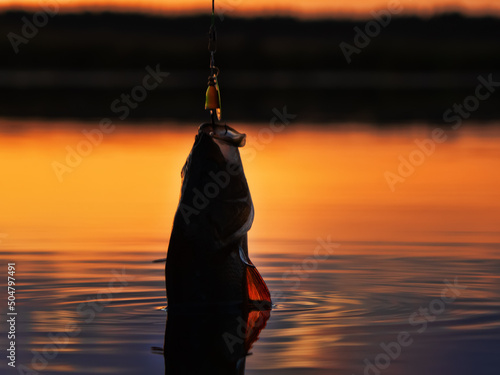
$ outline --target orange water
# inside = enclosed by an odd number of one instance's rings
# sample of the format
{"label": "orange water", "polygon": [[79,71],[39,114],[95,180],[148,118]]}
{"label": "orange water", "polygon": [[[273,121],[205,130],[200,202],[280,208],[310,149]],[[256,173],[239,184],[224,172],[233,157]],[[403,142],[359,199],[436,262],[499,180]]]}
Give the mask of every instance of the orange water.
{"label": "orange water", "polygon": [[[379,343],[392,341],[402,331],[411,332],[414,342],[382,372],[386,374],[494,374],[500,364],[496,349],[500,343],[499,295],[500,267],[500,131],[470,124],[457,131],[447,130],[448,139],[420,160],[421,164],[392,190],[383,174],[387,171],[397,174],[400,154],[406,160],[417,147],[414,141],[429,138],[434,126],[404,127],[381,131],[368,126],[349,124],[333,128],[294,123],[280,132],[269,132],[269,124],[230,124],[250,137],[241,155],[257,214],[248,238],[250,255],[270,287],[277,306],[246,362],[246,374],[362,374],[381,351]],[[52,163],[67,164],[67,146],[75,150],[85,138],[81,131],[96,128],[94,123],[51,123],[2,120],[0,138],[0,264],[17,263],[18,341],[17,364],[42,369],[31,351],[40,352],[52,341],[49,336],[73,326],[79,329],[43,368],[48,374],[90,373],[150,374],[163,372],[163,357],[153,353],[152,347],[162,347],[166,313],[159,309],[165,305],[163,264],[151,261],[164,258],[180,190],[180,171],[194,140],[196,125],[167,124],[118,126],[58,179]],[[438,298],[447,281],[455,280],[468,287],[421,333],[409,321],[409,315]],[[124,283],[112,292],[108,303],[99,305],[119,273]],[[80,304],[93,302],[102,307],[101,312]],[[320,246],[321,241],[332,243],[328,252]],[[10,369],[2,359],[0,369]]]}

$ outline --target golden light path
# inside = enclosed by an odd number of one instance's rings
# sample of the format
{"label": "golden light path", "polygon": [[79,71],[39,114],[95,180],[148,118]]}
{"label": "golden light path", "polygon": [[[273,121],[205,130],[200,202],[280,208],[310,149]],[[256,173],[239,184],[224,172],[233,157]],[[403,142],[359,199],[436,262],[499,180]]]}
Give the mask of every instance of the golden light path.
{"label": "golden light path", "polygon": [[[217,0],[216,5],[218,14],[237,16],[272,15],[291,15],[301,17],[370,17],[370,12],[387,8],[392,4],[400,5],[405,13],[414,13],[428,15],[437,12],[458,10],[470,15],[484,15],[491,14],[500,15],[500,4],[486,0],[424,0],[420,1],[410,0],[362,0],[354,2],[323,0],[311,0],[299,2],[280,0]],[[155,0],[15,0],[2,0],[0,4],[0,9],[40,9],[43,4],[58,4],[61,11],[79,11],[83,10],[100,11],[136,11],[155,14],[174,15],[200,13],[207,13],[211,7],[210,0],[177,0],[171,1]]]}
{"label": "golden light path", "polygon": [[[252,240],[282,239],[301,241],[329,235],[341,241],[422,241],[437,242],[477,240],[478,235],[483,243],[498,241],[495,217],[498,213],[500,177],[495,171],[500,167],[496,137],[483,137],[479,130],[450,134],[450,140],[436,146],[436,151],[403,182],[395,185],[395,193],[391,191],[384,177],[384,171],[398,172],[399,156],[406,157],[416,148],[414,140],[429,137],[428,129],[396,131],[389,133],[361,129],[328,131],[305,125],[291,128],[265,145],[253,145],[251,140],[243,150],[262,148],[258,152],[241,154],[255,205],[256,217],[251,233]],[[122,126],[110,135],[59,182],[52,166],[53,160],[65,163],[68,147],[75,149],[82,139],[81,127],[92,128],[91,123],[43,130],[32,129],[22,133],[0,134],[0,165],[3,181],[0,187],[1,203],[0,231],[10,235],[2,246],[38,249],[67,249],[66,256],[71,257],[83,249],[101,249],[116,240],[127,251],[150,246],[164,253],[179,196],[181,168],[192,145],[196,126],[172,127],[159,132]],[[256,138],[259,128],[236,124],[237,128]],[[385,247],[378,252],[391,251]]]}

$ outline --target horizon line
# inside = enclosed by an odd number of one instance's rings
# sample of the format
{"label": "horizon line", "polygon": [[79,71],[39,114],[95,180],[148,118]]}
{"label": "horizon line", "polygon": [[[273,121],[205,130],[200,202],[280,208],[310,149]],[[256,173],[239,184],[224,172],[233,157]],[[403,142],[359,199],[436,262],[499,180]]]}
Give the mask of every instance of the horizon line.
{"label": "horizon line", "polygon": [[[56,14],[84,14],[86,13],[97,14],[109,13],[114,14],[133,14],[165,18],[169,18],[206,16],[210,16],[212,12],[199,8],[195,8],[188,10],[179,9],[173,10],[165,7],[129,6],[82,6],[67,7],[58,10]],[[226,11],[221,14],[216,13],[216,17],[223,21],[225,17],[246,18],[292,18],[302,20],[365,20],[373,18],[373,13],[383,9],[378,9],[365,12],[337,12],[333,11],[327,12],[310,12],[306,13],[298,11],[288,10],[282,10],[278,12],[262,11],[239,11],[236,9]],[[448,6],[428,10],[406,9],[402,12],[397,14],[393,14],[394,18],[415,17],[424,19],[438,17],[444,15],[457,14],[467,18],[500,18],[500,8],[479,9],[473,10],[458,6]],[[0,5],[0,13],[20,12],[33,13],[43,10],[42,6],[4,5]]]}

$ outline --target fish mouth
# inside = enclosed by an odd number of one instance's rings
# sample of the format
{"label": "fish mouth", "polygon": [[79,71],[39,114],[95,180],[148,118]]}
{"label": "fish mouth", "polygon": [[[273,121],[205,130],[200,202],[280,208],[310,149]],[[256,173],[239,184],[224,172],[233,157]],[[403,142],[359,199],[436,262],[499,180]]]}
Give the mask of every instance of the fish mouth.
{"label": "fish mouth", "polygon": [[246,142],[246,134],[240,133],[234,129],[226,125],[213,124],[205,123],[199,126],[199,132],[203,132],[211,136],[211,137],[233,146],[237,147],[241,147],[245,146]]}

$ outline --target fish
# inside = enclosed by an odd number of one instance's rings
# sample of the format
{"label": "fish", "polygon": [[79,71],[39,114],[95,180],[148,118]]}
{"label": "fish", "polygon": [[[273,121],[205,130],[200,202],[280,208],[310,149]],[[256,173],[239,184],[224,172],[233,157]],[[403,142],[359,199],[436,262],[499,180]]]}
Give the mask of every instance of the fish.
{"label": "fish", "polygon": [[205,123],[200,125],[193,146],[181,171],[181,190],[179,202],[175,215],[168,247],[165,269],[166,290],[169,314],[179,312],[191,312],[201,308],[207,308],[218,311],[227,311],[240,309],[255,310],[268,310],[272,308],[271,296],[268,287],[248,255],[248,234],[254,219],[254,207],[243,168],[239,148],[245,146],[247,136],[226,125]]}

